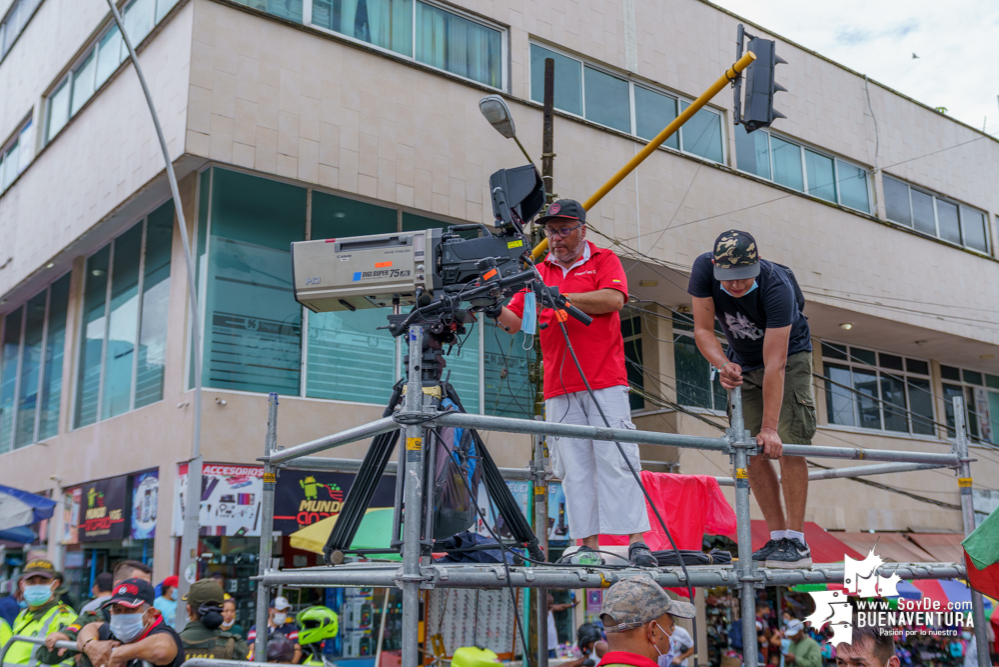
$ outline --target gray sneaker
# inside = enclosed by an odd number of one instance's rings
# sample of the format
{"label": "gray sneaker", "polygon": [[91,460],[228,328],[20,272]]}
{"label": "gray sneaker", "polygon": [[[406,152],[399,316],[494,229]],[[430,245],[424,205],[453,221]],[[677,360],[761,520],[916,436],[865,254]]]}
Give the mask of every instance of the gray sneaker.
{"label": "gray sneaker", "polygon": [[752,561],[764,561],[773,553],[783,546],[784,538],[777,540],[770,539],[763,547],[752,554]]}
{"label": "gray sneaker", "polygon": [[632,566],[644,568],[654,568],[658,567],[658,562],[645,542],[636,542],[629,545],[628,554],[629,560]]}
{"label": "gray sneaker", "polygon": [[806,544],[796,538],[785,538],[782,542],[780,548],[771,554],[765,562],[765,567],[769,568],[788,569],[797,569],[809,567],[813,564],[810,554],[810,550]]}

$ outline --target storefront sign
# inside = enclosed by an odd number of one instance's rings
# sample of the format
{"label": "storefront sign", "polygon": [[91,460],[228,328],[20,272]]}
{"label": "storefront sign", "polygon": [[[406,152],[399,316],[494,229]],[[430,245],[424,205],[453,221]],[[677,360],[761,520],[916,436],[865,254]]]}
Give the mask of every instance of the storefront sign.
{"label": "storefront sign", "polygon": [[159,485],[157,470],[133,474],[132,479],[132,505],[131,538],[136,539],[149,539],[154,538],[157,519],[158,489]]}
{"label": "storefront sign", "polygon": [[65,490],[63,498],[63,527],[62,544],[67,545],[79,544],[79,528],[80,506],[82,491],[81,487],[70,488]]}
{"label": "storefront sign", "polygon": [[119,540],[125,538],[127,490],[127,477],[123,476],[89,483],[81,487],[79,542]]}
{"label": "storefront sign", "polygon": [[[347,494],[356,476],[352,473],[331,473],[282,470],[277,478],[275,506],[274,529],[285,535],[290,535],[301,528],[340,512]],[[394,502],[395,476],[386,476],[381,479],[369,505],[370,509],[392,507]]]}
{"label": "storefront sign", "polygon": [[[199,517],[200,536],[260,536],[260,515],[263,485],[263,468],[259,466],[216,464],[205,463],[202,468],[202,482]],[[179,470],[175,500],[173,530],[175,536],[181,535],[183,528],[183,513],[187,500],[188,474],[188,464],[181,464]]]}

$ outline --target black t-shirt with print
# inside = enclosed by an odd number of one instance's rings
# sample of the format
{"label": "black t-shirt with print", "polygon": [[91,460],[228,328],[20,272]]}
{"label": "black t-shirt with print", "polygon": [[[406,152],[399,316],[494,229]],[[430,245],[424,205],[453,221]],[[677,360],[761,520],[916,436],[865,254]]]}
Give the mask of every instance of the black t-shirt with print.
{"label": "black t-shirt with print", "polygon": [[[160,633],[166,633],[170,635],[177,647],[177,653],[173,661],[159,665],[154,665],[154,667],[180,667],[185,661],[183,645],[177,632],[164,621],[161,616],[160,621],[142,638],[144,639]],[[98,639],[102,640],[117,639],[113,634],[108,623],[100,625],[98,633]],[[139,660],[133,660],[128,663],[128,667],[143,667],[143,661]]]}
{"label": "black t-shirt with print", "polygon": [[747,372],[764,367],[763,351],[765,329],[791,326],[788,355],[812,349],[807,319],[799,309],[791,279],[782,267],[766,260],[761,260],[761,271],[756,280],[758,287],[744,297],[734,298],[721,288],[721,283],[713,277],[712,252],[698,256],[693,265],[687,292],[694,297],[713,299],[716,317],[729,343],[728,358]]}

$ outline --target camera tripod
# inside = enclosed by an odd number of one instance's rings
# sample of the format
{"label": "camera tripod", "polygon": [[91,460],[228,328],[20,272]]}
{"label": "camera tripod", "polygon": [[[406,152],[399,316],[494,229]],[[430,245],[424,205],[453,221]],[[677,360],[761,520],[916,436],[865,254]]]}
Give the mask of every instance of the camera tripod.
{"label": "camera tripod", "polygon": [[[389,417],[400,407],[396,420],[406,425],[405,447],[401,449],[395,492],[393,521],[389,549],[349,549],[400,437],[399,429],[374,438],[323,550],[325,562],[330,565],[342,564],[346,554],[398,553],[404,555],[404,570],[414,565],[406,556],[418,543],[416,561],[444,548],[435,548],[435,506],[434,489],[438,447],[435,426],[427,424],[439,413],[441,402],[448,398],[463,413],[461,401],[453,387],[441,379],[444,366],[442,344],[454,342],[456,332],[462,332],[462,324],[443,326],[437,321],[426,326],[410,325],[406,338],[410,351],[404,360],[408,378],[397,382],[382,417]],[[518,546],[525,548],[533,559],[543,561],[545,557],[532,530],[478,433],[470,428],[469,434],[475,444],[475,455],[481,468],[483,483],[498,512],[497,520]],[[476,503],[477,490],[465,475],[471,502]],[[482,547],[495,549],[495,544]],[[410,520],[415,514],[420,520]]]}

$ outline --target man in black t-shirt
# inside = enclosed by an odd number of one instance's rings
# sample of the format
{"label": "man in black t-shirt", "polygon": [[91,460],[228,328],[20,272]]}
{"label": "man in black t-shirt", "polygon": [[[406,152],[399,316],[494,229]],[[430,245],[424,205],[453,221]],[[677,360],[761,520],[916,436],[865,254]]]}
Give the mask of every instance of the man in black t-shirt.
{"label": "man in black t-shirt", "polygon": [[[687,291],[693,298],[695,341],[701,353],[719,372],[722,386],[730,390],[741,385],[745,426],[755,438],[763,453],[750,458],[748,477],[771,532],[771,538],[752,558],[769,567],[790,569],[810,566],[813,562],[802,532],[808,480],[807,464],[803,457],[782,456],[782,442],[810,445],[817,424],[812,389],[812,365],[810,332],[793,274],[787,268],[760,258],[754,237],[746,232],[731,230],[720,234],[712,251],[696,258]],[[780,461],[787,517],[780,505],[781,484],[770,460]],[[726,354],[713,330],[716,318],[729,344]]]}
{"label": "man in black t-shirt", "polygon": [[77,640],[78,649],[83,652],[89,642],[101,642],[102,655],[91,656],[94,664],[109,667],[142,667],[143,660],[156,667],[180,667],[184,661],[183,645],[176,631],[166,623],[159,611],[153,605],[156,593],[150,583],[142,579],[132,578],[116,583],[111,598],[103,605],[110,610],[110,623],[91,623],[80,630]]}

